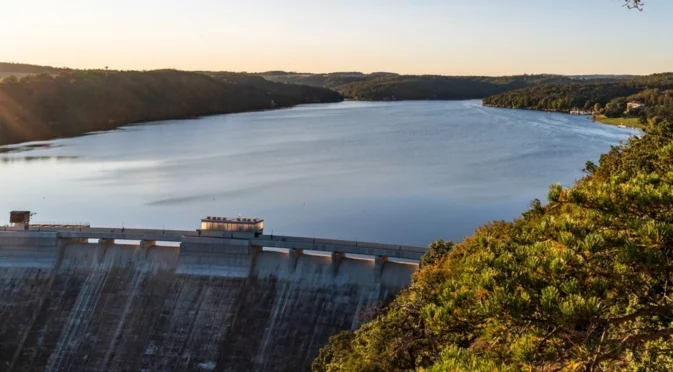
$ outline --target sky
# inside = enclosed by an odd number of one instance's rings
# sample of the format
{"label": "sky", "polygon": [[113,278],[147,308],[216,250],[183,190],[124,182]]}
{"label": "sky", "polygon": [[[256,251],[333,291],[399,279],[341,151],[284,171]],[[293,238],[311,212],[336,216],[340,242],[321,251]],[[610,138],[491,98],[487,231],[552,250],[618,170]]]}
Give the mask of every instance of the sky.
{"label": "sky", "polygon": [[218,70],[255,72],[273,70],[309,72],[360,71],[364,72],[385,71],[412,74],[475,75],[505,75],[529,73],[590,74],[646,74],[673,70],[673,0],[648,0],[642,13],[621,7],[622,0],[269,0],[64,0],[1,0],[2,28],[0,35],[0,61],[78,68],[145,69],[172,68],[187,70]]}

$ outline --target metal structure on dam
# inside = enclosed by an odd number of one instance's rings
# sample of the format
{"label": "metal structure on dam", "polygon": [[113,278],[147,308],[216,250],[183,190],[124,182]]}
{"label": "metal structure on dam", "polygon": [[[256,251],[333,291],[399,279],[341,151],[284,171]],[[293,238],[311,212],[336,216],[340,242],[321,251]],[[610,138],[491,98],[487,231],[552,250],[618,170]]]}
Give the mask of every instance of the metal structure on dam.
{"label": "metal structure on dam", "polygon": [[342,330],[355,329],[369,316],[371,307],[389,300],[409,283],[426,248],[339,240],[270,235],[263,234],[263,220],[209,217],[201,221],[201,229],[189,231],[89,227],[76,225],[30,225],[28,211],[12,214],[12,225],[0,229],[0,371],[162,371],[185,370],[252,371],[301,371],[306,369],[330,336]]}

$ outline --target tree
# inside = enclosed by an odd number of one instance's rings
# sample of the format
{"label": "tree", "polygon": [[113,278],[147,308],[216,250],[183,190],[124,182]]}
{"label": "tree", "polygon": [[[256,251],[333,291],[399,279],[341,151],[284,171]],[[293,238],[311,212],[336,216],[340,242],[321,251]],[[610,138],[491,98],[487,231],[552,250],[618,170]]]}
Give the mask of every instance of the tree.
{"label": "tree", "polygon": [[622,97],[618,97],[610,101],[605,107],[604,114],[610,118],[619,117],[623,115],[627,107],[626,98]]}
{"label": "tree", "polygon": [[14,75],[10,75],[1,80],[3,84],[15,84],[17,83],[19,79]]}
{"label": "tree", "polygon": [[600,103],[596,103],[593,108],[593,112],[596,114],[602,114],[602,111],[603,109]]}
{"label": "tree", "polygon": [[644,4],[644,0],[624,0],[625,4],[623,5],[630,9],[637,9],[642,11],[643,9]]}
{"label": "tree", "polygon": [[316,372],[331,372],[329,365],[332,361],[340,361],[345,362],[344,358],[347,358],[350,351],[350,344],[353,338],[353,334],[347,331],[344,331],[330,337],[329,341],[327,346],[321,349],[318,356],[314,361],[312,365],[312,370]]}
{"label": "tree", "polygon": [[446,242],[442,240],[433,242],[429,245],[428,249],[423,256],[421,260],[421,266],[428,265],[436,264],[448,256],[448,255],[453,248],[453,242],[449,241]]}

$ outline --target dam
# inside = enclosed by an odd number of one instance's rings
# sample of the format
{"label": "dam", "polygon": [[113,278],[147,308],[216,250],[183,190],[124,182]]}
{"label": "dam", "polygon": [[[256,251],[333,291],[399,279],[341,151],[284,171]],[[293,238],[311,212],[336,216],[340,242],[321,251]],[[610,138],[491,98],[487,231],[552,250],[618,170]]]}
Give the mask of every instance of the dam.
{"label": "dam", "polygon": [[87,225],[36,225],[29,222],[30,212],[13,212],[10,225],[0,230],[0,371],[305,371],[330,336],[344,330],[354,330],[409,283],[426,248],[340,240],[271,235],[263,234],[263,219],[210,217],[202,219],[200,229],[189,231],[91,227]]}

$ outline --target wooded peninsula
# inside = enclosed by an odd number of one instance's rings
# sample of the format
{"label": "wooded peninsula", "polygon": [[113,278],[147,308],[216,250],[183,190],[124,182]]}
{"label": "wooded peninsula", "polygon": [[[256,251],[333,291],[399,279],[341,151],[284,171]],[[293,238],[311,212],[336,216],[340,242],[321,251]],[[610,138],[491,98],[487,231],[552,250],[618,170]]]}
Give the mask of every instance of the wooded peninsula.
{"label": "wooded peninsula", "polygon": [[[642,125],[647,123],[647,117],[652,118],[670,116],[673,112],[673,73],[661,73],[621,81],[587,82],[576,82],[569,84],[545,84],[506,92],[485,98],[482,102],[488,106],[521,109],[528,109],[561,112],[570,112],[574,110],[585,110],[593,113],[598,120],[608,121],[615,118],[636,119]],[[635,104],[637,109],[631,108]]]}

